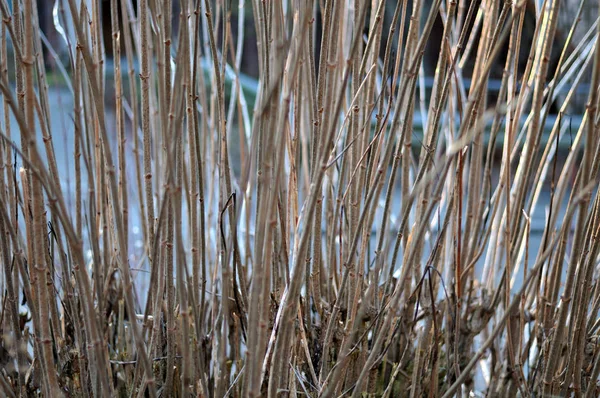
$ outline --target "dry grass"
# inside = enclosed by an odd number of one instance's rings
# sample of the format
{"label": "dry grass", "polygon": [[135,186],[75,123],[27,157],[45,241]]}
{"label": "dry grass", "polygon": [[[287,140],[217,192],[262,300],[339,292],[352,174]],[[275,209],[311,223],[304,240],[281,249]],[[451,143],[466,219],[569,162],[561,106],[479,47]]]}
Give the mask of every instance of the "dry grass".
{"label": "dry grass", "polygon": [[[600,63],[596,26],[579,26],[582,2],[554,68],[548,67],[564,0],[545,0],[537,12],[532,49],[524,48],[526,2],[400,1],[390,6],[385,0],[181,1],[178,23],[171,0],[120,0],[58,1],[56,20],[65,29],[66,51],[61,65],[72,102],[72,126],[61,132],[52,121],[50,77],[46,74],[35,0],[0,1],[3,21],[0,31],[0,89],[2,104],[0,159],[1,350],[0,395],[10,396],[373,396],[466,396],[471,390],[501,396],[599,395],[600,289],[598,263],[600,244],[600,117],[597,112]],[[259,66],[258,93],[254,109],[249,109],[240,82],[245,23],[236,16],[253,13]],[[442,42],[432,87],[426,88],[421,65],[437,17],[442,19]],[[589,81],[587,102],[579,128],[573,131],[566,114],[581,80]],[[490,70],[503,67],[501,88],[494,97],[488,95]],[[549,197],[543,225],[530,224],[541,198]],[[61,133],[70,136],[67,163],[55,153]],[[104,54],[103,30],[111,29],[113,54]],[[554,123],[547,113],[558,97],[561,110]],[[531,242],[533,227],[543,231],[539,246]],[[100,6],[110,8],[110,20],[102,24]],[[525,69],[519,68],[520,53],[529,53]],[[132,244],[140,227],[143,250]],[[421,116],[422,134],[416,132],[414,115]],[[473,65],[468,88],[464,65]],[[572,33],[590,30],[575,42]]]}

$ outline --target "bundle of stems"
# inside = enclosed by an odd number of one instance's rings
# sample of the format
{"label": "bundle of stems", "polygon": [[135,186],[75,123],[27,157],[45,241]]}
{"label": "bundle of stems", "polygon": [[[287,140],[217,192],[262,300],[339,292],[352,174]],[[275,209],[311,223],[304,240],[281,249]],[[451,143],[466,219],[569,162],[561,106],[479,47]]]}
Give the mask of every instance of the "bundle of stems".
{"label": "bundle of stems", "polygon": [[[600,6],[564,0],[527,1],[243,0],[56,0],[53,16],[63,50],[56,49],[40,30],[37,1],[0,0],[2,23],[0,30],[0,290],[0,394],[6,396],[110,396],[295,397],[373,396],[448,397],[480,393],[495,396],[598,396],[600,368],[600,196],[598,191],[600,164],[600,49],[598,20],[585,27],[581,15]],[[242,85],[243,54],[255,51],[258,71],[256,98]],[[577,11],[563,42],[557,40],[558,22],[573,5]],[[57,124],[56,91],[67,97],[67,125]],[[502,69],[500,90],[492,96],[488,88],[494,67]],[[433,85],[426,84],[424,63],[435,62]],[[438,36],[439,52],[433,60],[423,56]],[[580,90],[587,90],[585,108],[573,102]],[[584,116],[578,128],[567,121],[578,111]],[[59,80],[48,75],[48,62],[59,70]],[[249,24],[257,35],[254,41],[244,36]],[[558,102],[558,117],[547,117]],[[533,12],[535,27],[524,23]]]}

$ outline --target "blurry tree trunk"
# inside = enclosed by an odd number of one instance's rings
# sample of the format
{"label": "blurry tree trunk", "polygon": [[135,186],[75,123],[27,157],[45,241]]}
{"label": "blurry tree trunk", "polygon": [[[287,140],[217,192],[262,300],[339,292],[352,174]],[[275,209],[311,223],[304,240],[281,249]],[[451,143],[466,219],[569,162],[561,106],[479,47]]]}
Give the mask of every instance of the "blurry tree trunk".
{"label": "blurry tree trunk", "polygon": [[[60,54],[62,43],[54,26],[53,15],[53,9],[55,1],[51,0],[37,0],[37,4],[39,17],[39,24],[42,31],[55,51]],[[44,59],[48,67],[52,67],[55,63],[55,61],[45,46],[44,46]]]}

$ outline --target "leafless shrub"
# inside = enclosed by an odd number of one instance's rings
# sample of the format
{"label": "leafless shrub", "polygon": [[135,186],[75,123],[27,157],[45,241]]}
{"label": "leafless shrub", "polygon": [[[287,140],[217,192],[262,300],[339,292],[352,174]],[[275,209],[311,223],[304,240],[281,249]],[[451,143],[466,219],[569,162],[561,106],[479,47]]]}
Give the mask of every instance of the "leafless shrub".
{"label": "leafless shrub", "polygon": [[[7,396],[365,396],[463,396],[472,391],[495,396],[598,396],[600,371],[598,254],[600,249],[600,148],[598,19],[590,27],[579,24],[588,7],[583,1],[562,40],[556,33],[561,10],[574,4],[553,0],[542,3],[486,1],[228,1],[116,0],[56,0],[54,19],[63,36],[66,57],[61,57],[40,32],[37,2],[0,0],[3,22],[0,31],[0,89],[2,104],[0,159],[0,247],[2,302],[0,317],[0,391]],[[244,87],[241,74],[246,12],[253,15],[259,73],[256,93]],[[68,94],[70,125],[63,129],[56,122],[55,85]],[[43,54],[50,53],[61,72],[58,78],[47,73]],[[437,39],[440,50],[433,60],[423,56]],[[426,62],[436,62],[432,84],[425,77]],[[492,96],[493,70],[502,70],[500,85]],[[573,100],[582,89],[588,94],[585,109]],[[105,54],[104,32],[109,28],[111,53]],[[109,8],[110,21],[102,21],[101,7]],[[525,48],[525,35],[532,35],[531,48]],[[558,117],[549,114],[558,102]],[[578,110],[582,123],[572,123]],[[545,211],[543,222],[532,220]],[[535,27],[523,23],[533,16]]]}

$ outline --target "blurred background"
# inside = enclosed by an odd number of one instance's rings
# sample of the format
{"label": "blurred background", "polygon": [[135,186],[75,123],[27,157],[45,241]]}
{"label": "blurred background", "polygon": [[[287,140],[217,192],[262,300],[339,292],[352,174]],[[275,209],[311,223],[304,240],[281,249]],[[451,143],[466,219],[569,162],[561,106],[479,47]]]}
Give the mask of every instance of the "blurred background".
{"label": "blurred background", "polygon": [[[56,70],[57,56],[63,62],[67,61],[68,44],[63,36],[72,34],[71,29],[63,24],[66,1],[62,0],[37,0],[40,28],[47,40],[44,50],[44,56],[48,67],[51,71]],[[229,2],[230,12],[232,44],[236,47],[240,37],[243,42],[243,54],[240,65],[240,72],[249,78],[258,79],[256,35],[252,13],[252,4],[248,1],[225,0]],[[579,3],[574,0],[565,0],[562,4],[557,33],[550,62],[549,75],[553,74],[571,25],[576,14]],[[442,18],[438,15],[424,58],[421,73],[427,88],[431,87],[443,32]],[[535,29],[535,21],[543,2],[539,0],[525,0],[526,14],[523,26],[524,36],[521,48],[519,64],[521,72],[524,70]],[[585,35],[596,25],[594,15],[597,15],[597,2],[587,2],[580,22],[573,34],[572,47],[582,44],[586,45],[589,38]],[[100,4],[101,19],[105,25],[103,29],[106,65],[109,65],[113,55],[110,24],[110,0],[102,0]],[[571,115],[578,115],[583,112],[590,75],[588,71],[581,82],[576,95],[566,112]],[[492,101],[500,85],[505,58],[501,55],[492,69],[488,95]],[[383,31],[388,31],[396,1],[390,0],[385,6]],[[173,40],[177,40],[177,27],[179,23],[179,0],[173,0]],[[313,36],[318,48],[321,35],[321,23],[320,14],[316,9]],[[472,70],[473,53],[466,62],[461,62],[459,66],[467,82]],[[471,32],[478,32],[481,20],[480,15],[475,18],[471,28]],[[560,95],[552,109],[550,113],[558,113]],[[219,13],[223,9],[217,6],[224,0],[216,0],[215,11]],[[387,39],[385,36],[380,48],[383,56]],[[131,0],[130,5],[137,12],[137,0]],[[409,1],[406,19],[410,16],[411,6]],[[88,0],[89,9],[92,13],[93,3]],[[222,26],[218,26],[220,33],[217,37],[222,38]],[[464,8],[468,8],[469,4],[468,0],[463,2]],[[471,47],[476,49],[476,39]],[[242,4],[243,13],[238,12]],[[290,19],[294,13],[289,11]]]}

